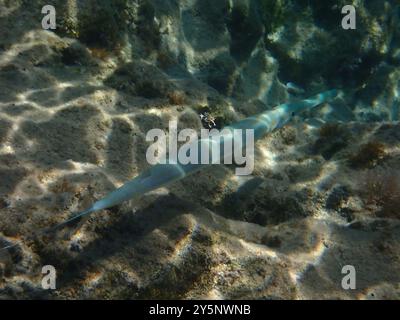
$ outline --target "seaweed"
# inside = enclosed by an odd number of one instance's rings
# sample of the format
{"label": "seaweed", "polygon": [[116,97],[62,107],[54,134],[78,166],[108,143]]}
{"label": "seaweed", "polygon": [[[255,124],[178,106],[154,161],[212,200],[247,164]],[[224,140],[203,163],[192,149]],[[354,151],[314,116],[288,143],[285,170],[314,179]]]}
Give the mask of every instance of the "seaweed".
{"label": "seaweed", "polygon": [[182,91],[175,90],[168,93],[167,94],[168,100],[169,98],[169,103],[173,105],[181,105],[185,104],[186,100],[186,96],[185,95]]}
{"label": "seaweed", "polygon": [[377,216],[385,218],[400,218],[400,170],[390,169],[380,170],[374,169],[367,172],[363,180],[361,193],[366,203],[378,206]]}
{"label": "seaweed", "polygon": [[98,1],[89,1],[84,4],[80,4],[77,17],[70,16],[68,10],[64,9],[66,13],[60,17],[56,32],[79,40],[89,46],[112,49],[116,48],[122,41],[130,18],[126,14],[128,6],[127,0],[116,0],[112,1],[106,0],[100,0]]}
{"label": "seaweed", "polygon": [[95,48],[90,48],[90,50],[92,57],[97,58],[95,59],[105,60],[110,57],[111,54],[107,49],[98,47],[93,47]]}
{"label": "seaweed", "polygon": [[162,69],[166,69],[173,66],[177,64],[177,63],[176,59],[172,56],[165,50],[160,50],[157,55],[157,65]]}
{"label": "seaweed", "polygon": [[373,168],[385,157],[386,153],[385,149],[385,145],[381,143],[376,141],[372,141],[362,146],[361,147],[358,152],[349,159],[350,166],[354,168]]}
{"label": "seaweed", "polygon": [[82,45],[78,42],[76,42],[67,47],[62,49],[60,53],[61,55],[61,59],[62,63],[68,66],[79,65],[87,65],[89,64],[91,59],[89,51],[87,50],[85,46]]}
{"label": "seaweed", "polygon": [[342,132],[340,128],[339,124],[335,123],[329,123],[322,126],[319,131],[319,136],[322,138],[326,138],[330,139],[336,136],[341,134]]}
{"label": "seaweed", "polygon": [[150,80],[146,80],[136,83],[136,91],[138,95],[144,97],[148,99],[157,98],[163,98],[165,95],[165,87],[161,81],[153,80],[155,81]]}
{"label": "seaweed", "polygon": [[350,135],[346,128],[336,123],[331,124],[326,124],[320,128],[319,133],[319,137],[312,147],[313,153],[319,153],[327,160],[331,159],[334,155],[349,145]]}

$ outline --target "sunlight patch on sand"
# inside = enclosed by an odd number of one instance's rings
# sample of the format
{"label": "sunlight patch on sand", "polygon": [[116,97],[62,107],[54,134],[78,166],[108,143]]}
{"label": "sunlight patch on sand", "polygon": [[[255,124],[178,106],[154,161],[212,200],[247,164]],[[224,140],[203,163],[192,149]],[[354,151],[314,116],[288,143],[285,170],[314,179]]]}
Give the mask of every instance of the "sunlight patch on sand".
{"label": "sunlight patch on sand", "polygon": [[178,265],[184,261],[187,254],[191,248],[192,246],[192,238],[193,236],[196,232],[199,227],[199,225],[192,216],[189,219],[191,225],[188,229],[192,231],[191,232],[177,242],[175,245],[174,251],[168,259],[171,262],[177,265]]}
{"label": "sunlight patch on sand", "polygon": [[276,154],[270,150],[269,151],[267,146],[259,145],[258,148],[260,150],[263,157],[263,159],[257,159],[257,161],[262,163],[262,165],[270,169],[271,169],[275,168],[277,164],[276,159]]}
{"label": "sunlight patch on sand", "polygon": [[327,248],[326,243],[329,243],[331,236],[332,230],[330,226],[326,224],[324,220],[319,221],[321,222],[317,222],[311,226],[311,230],[313,230],[319,238],[317,243],[311,251],[307,252],[295,252],[288,254],[288,256],[296,267],[291,269],[289,273],[294,283],[298,283],[303,277],[306,271],[312,266],[317,266],[321,264],[323,258],[326,254],[329,249]]}
{"label": "sunlight patch on sand", "polygon": [[204,296],[204,299],[209,300],[225,300],[225,298],[223,294],[217,289],[216,290],[215,288],[210,291]]}
{"label": "sunlight patch on sand", "polygon": [[303,277],[304,273],[307,271],[310,266],[316,266],[320,264],[321,260],[325,253],[327,249],[324,245],[322,241],[315,247],[315,249],[308,253],[304,253],[294,254],[290,255],[293,259],[300,267],[295,270],[289,270],[289,274],[295,283],[299,282]]}
{"label": "sunlight patch on sand", "polygon": [[12,145],[5,143],[0,146],[0,155],[7,155],[14,154],[15,152],[14,147],[13,149]]}
{"label": "sunlight patch on sand", "polygon": [[324,164],[321,171],[320,175],[313,182],[318,190],[322,190],[324,185],[331,179],[333,178],[338,171],[338,165],[336,162],[332,161]]}
{"label": "sunlight patch on sand", "polygon": [[266,256],[274,259],[278,258],[276,251],[268,249],[266,246],[248,242],[242,239],[238,239],[239,243],[247,250],[247,252],[255,256],[260,257],[264,257]]}

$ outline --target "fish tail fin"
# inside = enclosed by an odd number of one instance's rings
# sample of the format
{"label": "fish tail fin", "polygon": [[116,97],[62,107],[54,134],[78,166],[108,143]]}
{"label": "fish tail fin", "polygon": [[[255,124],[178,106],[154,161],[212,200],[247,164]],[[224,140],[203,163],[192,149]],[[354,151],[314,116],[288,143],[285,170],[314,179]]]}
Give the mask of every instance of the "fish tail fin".
{"label": "fish tail fin", "polygon": [[[92,207],[86,210],[75,214],[66,220],[54,226],[40,230],[27,237],[26,239],[34,239],[40,236],[53,232],[58,229],[82,217],[86,216],[95,211]],[[17,247],[18,245],[22,243],[22,241],[18,241],[14,243],[9,243],[9,241],[6,241],[7,245],[1,248],[0,249],[0,253],[4,252]]]}
{"label": "fish tail fin", "polygon": [[42,232],[45,233],[46,233],[54,231],[59,228],[68,224],[78,219],[88,215],[95,211],[92,207],[84,211],[74,214],[69,218],[58,224],[47,229]]}
{"label": "fish tail fin", "polygon": [[11,249],[16,248],[21,242],[22,241],[18,241],[18,242],[10,244],[4,247],[0,248],[0,254],[10,250]]}

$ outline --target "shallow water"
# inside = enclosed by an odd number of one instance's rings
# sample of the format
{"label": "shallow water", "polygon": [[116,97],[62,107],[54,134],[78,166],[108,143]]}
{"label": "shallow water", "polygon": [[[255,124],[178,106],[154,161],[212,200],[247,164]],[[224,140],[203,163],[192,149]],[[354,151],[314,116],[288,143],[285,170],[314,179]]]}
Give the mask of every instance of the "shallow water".
{"label": "shallow water", "polygon": [[[13,246],[0,252],[0,299],[395,299],[399,299],[400,135],[399,112],[400,96],[400,8],[398,1],[362,0],[343,14],[343,1],[263,0],[183,0],[53,1],[55,16],[49,11],[42,12],[45,1],[0,0],[0,247]],[[239,163],[211,165],[203,170],[124,202],[48,232],[42,231],[64,222],[151,167],[145,155],[151,143],[145,139],[151,129],[167,130],[171,121],[177,121],[179,129],[219,129],[286,103],[296,103],[332,88],[339,90],[339,96],[289,117],[289,122],[268,118],[277,127],[254,145],[254,169],[249,176],[236,176],[235,171]],[[47,265],[54,266],[58,276],[55,290],[43,290],[41,269]],[[345,266],[355,267],[356,288],[344,288]],[[172,171],[157,171],[159,181]],[[53,17],[57,28],[50,29]]]}

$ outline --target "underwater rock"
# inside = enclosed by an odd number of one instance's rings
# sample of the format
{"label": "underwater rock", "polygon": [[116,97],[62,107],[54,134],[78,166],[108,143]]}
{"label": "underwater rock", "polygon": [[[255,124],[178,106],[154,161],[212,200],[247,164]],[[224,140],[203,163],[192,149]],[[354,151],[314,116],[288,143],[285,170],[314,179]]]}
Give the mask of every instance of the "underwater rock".
{"label": "underwater rock", "polygon": [[326,204],[326,208],[333,210],[337,210],[341,207],[344,202],[348,200],[350,196],[350,192],[347,186],[337,186],[332,190],[327,199]]}
{"label": "underwater rock", "polygon": [[159,69],[146,63],[132,62],[121,67],[114,72],[106,81],[108,85],[118,90],[123,91],[132,95],[144,97],[148,99],[160,98],[171,99],[171,95],[176,93],[178,88],[171,82],[168,79]]}
{"label": "underwater rock", "polygon": [[[399,61],[398,0],[357,0],[357,30],[344,31],[340,27],[342,0],[237,0],[233,1],[133,0],[52,1],[57,10],[57,31],[43,31],[38,21],[44,0],[32,1],[0,1],[0,88],[0,246],[21,242],[19,246],[0,254],[0,298],[20,299],[327,299],[400,298],[394,284],[399,283],[399,205],[400,135],[398,98],[400,74]],[[303,96],[324,91],[329,87],[342,88],[343,93],[338,101],[326,104],[302,117],[296,116],[293,122],[260,140],[255,146],[255,169],[252,176],[240,179],[233,174],[234,166],[217,166],[117,207],[101,212],[55,233],[56,237],[45,237],[32,241],[28,235],[56,223],[102,197],[115,187],[146,169],[146,132],[153,128],[166,128],[169,120],[178,118],[179,126],[191,128],[219,128],[286,102],[295,102]],[[45,291],[40,288],[40,272],[43,262],[57,265],[58,291]],[[359,266],[356,290],[342,291],[340,267],[349,264]]]}
{"label": "underwater rock", "polygon": [[[270,195],[266,190],[259,189],[256,193],[250,200],[247,200],[243,209],[242,216],[243,221],[258,224],[263,226],[268,225],[273,225],[288,221],[295,219],[307,217],[308,213],[304,209],[295,197],[287,196],[289,197],[275,196]],[[240,208],[236,207],[235,209],[232,209],[236,216],[240,213]]]}
{"label": "underwater rock", "polygon": [[4,198],[0,198],[0,209],[2,209],[6,208],[10,206],[10,203],[8,199]]}
{"label": "underwater rock", "polygon": [[80,243],[78,242],[80,241],[75,241],[71,242],[70,246],[70,250],[73,252],[77,252],[78,253],[82,251],[83,249]]}
{"label": "underwater rock", "polygon": [[68,66],[75,65],[89,65],[92,61],[89,50],[84,46],[81,44],[77,42],[73,42],[73,43],[61,51],[61,62],[66,65]]}
{"label": "underwater rock", "polygon": [[351,139],[351,135],[345,126],[335,123],[329,123],[322,126],[319,131],[319,136],[312,147],[312,152],[316,154],[320,154],[327,160],[331,159],[336,154],[348,146]]}
{"label": "underwater rock", "polygon": [[263,244],[272,248],[278,248],[280,247],[282,243],[282,239],[278,236],[273,236],[265,235],[261,240],[261,241]]}
{"label": "underwater rock", "polygon": [[61,34],[76,38],[90,47],[103,47],[111,49],[115,48],[123,41],[126,30],[131,18],[125,14],[130,8],[126,0],[108,1],[99,1],[90,0],[76,3],[70,2],[60,1],[54,5],[58,8],[63,8],[60,12],[58,28],[55,30]]}
{"label": "underwater rock", "polygon": [[217,90],[221,93],[227,95],[232,95],[235,78],[236,64],[233,58],[227,53],[224,54],[218,56],[213,60],[209,63],[208,70],[207,69],[208,75],[207,80],[208,84]]}

